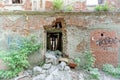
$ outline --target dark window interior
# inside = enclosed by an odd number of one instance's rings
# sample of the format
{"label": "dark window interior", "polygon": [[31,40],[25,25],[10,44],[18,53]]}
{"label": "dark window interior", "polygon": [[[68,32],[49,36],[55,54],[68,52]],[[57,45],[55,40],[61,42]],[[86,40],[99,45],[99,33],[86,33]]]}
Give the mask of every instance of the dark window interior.
{"label": "dark window interior", "polygon": [[55,51],[56,50],[62,51],[62,33],[60,32],[57,32],[53,33],[47,33],[47,50]]}
{"label": "dark window interior", "polygon": [[21,4],[22,2],[22,0],[12,0],[12,3],[15,4]]}

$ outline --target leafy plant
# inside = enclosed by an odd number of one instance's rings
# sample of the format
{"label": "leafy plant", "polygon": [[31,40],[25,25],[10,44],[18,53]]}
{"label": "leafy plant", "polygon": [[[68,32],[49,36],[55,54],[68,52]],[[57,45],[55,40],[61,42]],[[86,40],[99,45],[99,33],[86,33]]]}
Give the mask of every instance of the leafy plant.
{"label": "leafy plant", "polygon": [[63,0],[53,0],[53,6],[54,10],[61,10],[63,6]]}
{"label": "leafy plant", "polygon": [[98,69],[99,68],[91,68],[90,71],[90,77],[89,75],[90,79],[92,79],[99,80],[100,78],[100,73]]}
{"label": "leafy plant", "polygon": [[83,51],[85,52],[81,53],[79,57],[73,59],[76,64],[77,62],[78,67],[81,69],[86,69],[87,71],[91,68],[94,67],[95,59],[94,55],[90,52],[92,51]]}
{"label": "leafy plant", "polygon": [[107,3],[102,7],[103,11],[108,11],[109,9],[109,7]]}
{"label": "leafy plant", "polygon": [[116,69],[113,65],[109,64],[104,64],[103,67],[103,71],[106,73],[118,78],[120,78],[120,67],[116,67]]}
{"label": "leafy plant", "polygon": [[2,59],[6,64],[8,66],[8,70],[4,71],[6,70],[0,70],[0,79],[6,79],[11,78],[15,76],[20,72],[26,68],[30,67],[29,66],[28,58],[29,54],[34,52],[40,49],[41,48],[41,44],[37,44],[35,39],[33,36],[29,38],[24,38],[22,44],[21,48],[16,49],[12,49],[12,48],[8,51],[6,51],[6,54]]}
{"label": "leafy plant", "polygon": [[107,3],[104,5],[99,5],[95,7],[95,10],[98,11],[108,11],[109,9],[109,7]]}
{"label": "leafy plant", "polygon": [[103,6],[99,5],[95,7],[95,10],[98,11],[102,11],[102,7]]}
{"label": "leafy plant", "polygon": [[74,61],[77,65],[78,66],[80,66],[80,58],[75,58]]}
{"label": "leafy plant", "polygon": [[72,11],[73,9],[74,8],[70,5],[67,5],[66,8],[67,11]]}
{"label": "leafy plant", "polygon": [[13,77],[17,76],[18,72],[22,71],[20,70],[21,71],[13,70],[15,71],[9,70],[4,71],[6,70],[0,70],[0,80],[4,80],[9,79]]}
{"label": "leafy plant", "polygon": [[85,51],[84,53],[84,57],[86,61],[85,60],[85,65],[82,67],[89,70],[91,67],[94,67],[95,58],[94,57],[91,53],[90,51]]}

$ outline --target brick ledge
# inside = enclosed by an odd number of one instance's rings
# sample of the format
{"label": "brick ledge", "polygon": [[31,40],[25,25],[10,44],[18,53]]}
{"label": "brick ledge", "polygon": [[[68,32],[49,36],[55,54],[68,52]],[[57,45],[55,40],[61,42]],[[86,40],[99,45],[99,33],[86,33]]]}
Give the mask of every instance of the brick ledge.
{"label": "brick ledge", "polygon": [[106,15],[112,15],[110,16],[115,15],[119,15],[120,17],[120,11],[118,12],[114,12],[106,11],[108,12],[103,11],[99,12],[95,11],[86,11],[82,12],[84,11],[80,12],[66,12],[62,11],[64,12],[60,11],[42,11],[44,12],[38,11],[0,11],[0,15],[85,15],[85,16],[89,15],[87,16],[91,15],[95,16]]}

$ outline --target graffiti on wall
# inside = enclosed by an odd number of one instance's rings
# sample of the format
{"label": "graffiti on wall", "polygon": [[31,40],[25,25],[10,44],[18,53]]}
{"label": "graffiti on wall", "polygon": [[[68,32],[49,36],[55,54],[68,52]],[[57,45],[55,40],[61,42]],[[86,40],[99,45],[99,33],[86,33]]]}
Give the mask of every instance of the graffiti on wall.
{"label": "graffiti on wall", "polygon": [[116,38],[106,37],[102,38],[104,37],[100,38],[97,40],[96,41],[96,45],[104,49],[105,50],[108,48],[113,47],[113,45],[116,45],[118,41],[119,40],[115,37]]}
{"label": "graffiti on wall", "polygon": [[95,48],[93,49],[103,50],[113,52],[116,50],[118,50],[118,43],[120,42],[119,38],[116,33],[115,31],[99,30],[95,30],[97,31],[93,31],[91,34],[91,40],[92,40],[91,44],[93,44],[90,46]]}
{"label": "graffiti on wall", "polygon": [[118,55],[119,51],[118,53],[120,39],[117,33],[115,32],[117,31],[112,30],[108,30],[98,29],[100,30],[95,30],[90,33],[91,38],[90,43],[90,47],[92,51],[92,52],[95,56],[96,60],[95,63],[95,67],[97,67],[102,68],[103,64],[104,64],[108,63],[113,65],[116,66],[118,62]]}

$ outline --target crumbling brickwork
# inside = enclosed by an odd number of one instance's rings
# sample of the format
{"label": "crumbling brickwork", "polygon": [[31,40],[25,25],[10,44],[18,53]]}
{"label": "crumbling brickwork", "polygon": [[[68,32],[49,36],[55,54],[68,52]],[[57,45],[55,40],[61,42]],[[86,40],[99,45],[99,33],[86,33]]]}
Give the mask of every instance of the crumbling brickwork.
{"label": "crumbling brickwork", "polygon": [[40,51],[44,54],[46,51],[46,39],[47,29],[45,28],[51,29],[54,23],[54,22],[58,21],[62,22],[62,26],[63,26],[61,29],[63,44],[63,52],[68,55],[72,58],[80,56],[80,54],[86,50],[92,50],[94,55],[95,55],[96,61],[96,62],[95,66],[101,68],[102,65],[106,63],[109,63],[114,65],[115,67],[120,61],[119,42],[119,38],[120,32],[119,34],[120,28],[119,29],[120,21],[119,16],[120,18],[119,12],[98,12],[54,12],[33,12],[27,11],[29,12],[23,12],[19,11],[17,12],[1,12],[0,15],[0,33],[1,31],[0,38],[0,48],[1,50],[8,49],[11,42],[11,39],[15,39],[19,40],[20,38],[20,36],[27,36],[31,34],[34,34],[38,36],[38,41],[39,41],[44,44],[42,45],[44,46],[42,51]]}

